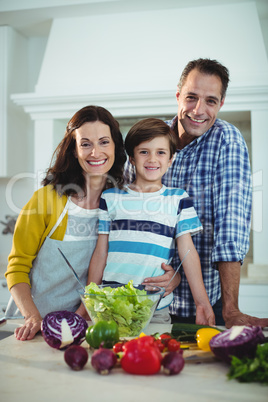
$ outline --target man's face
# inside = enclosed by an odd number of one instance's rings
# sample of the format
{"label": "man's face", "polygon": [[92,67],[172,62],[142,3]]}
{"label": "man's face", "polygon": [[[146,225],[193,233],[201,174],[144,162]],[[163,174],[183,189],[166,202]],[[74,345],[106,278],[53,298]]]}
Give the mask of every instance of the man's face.
{"label": "man's face", "polygon": [[178,106],[178,123],[179,137],[183,136],[188,138],[189,142],[205,133],[214,123],[218,113],[224,102],[224,99],[221,99],[221,94],[222,84],[220,78],[214,75],[210,75],[201,73],[196,69],[193,69],[189,74],[179,93],[179,89],[176,94]]}

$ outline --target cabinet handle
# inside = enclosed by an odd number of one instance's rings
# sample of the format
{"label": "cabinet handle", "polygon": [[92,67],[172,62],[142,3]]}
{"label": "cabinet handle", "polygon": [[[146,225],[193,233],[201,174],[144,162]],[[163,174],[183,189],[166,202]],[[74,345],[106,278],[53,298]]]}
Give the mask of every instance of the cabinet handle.
{"label": "cabinet handle", "polygon": [[6,282],[2,282],[2,287],[5,288],[7,287],[7,283]]}

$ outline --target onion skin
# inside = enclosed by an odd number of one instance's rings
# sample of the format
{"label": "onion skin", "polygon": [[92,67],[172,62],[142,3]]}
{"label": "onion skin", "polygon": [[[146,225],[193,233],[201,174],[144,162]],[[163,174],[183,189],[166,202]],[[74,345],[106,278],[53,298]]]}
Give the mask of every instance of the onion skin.
{"label": "onion skin", "polygon": [[86,350],[81,346],[77,345],[72,345],[65,350],[64,355],[64,359],[68,366],[69,365],[72,370],[78,371],[83,369],[83,368],[86,364],[88,360],[88,354]]}
{"label": "onion skin", "polygon": [[165,374],[170,375],[174,375],[180,373],[184,367],[185,362],[183,357],[182,355],[182,351],[177,351],[179,352],[170,352],[164,356],[163,361],[162,359],[162,364],[164,368],[163,370]]}
{"label": "onion skin", "polygon": [[226,330],[218,334],[212,338],[209,344],[212,351],[216,357],[223,361],[227,363],[231,363],[231,356],[235,356],[241,359],[242,357],[254,358],[256,353],[257,345],[263,342],[265,338],[260,326],[246,326],[243,330],[238,336],[231,340],[229,339],[232,332],[232,328]]}
{"label": "onion skin", "polygon": [[[64,310],[60,311],[52,312],[47,314],[42,321],[41,328],[41,332],[43,337],[47,344],[53,348],[58,349],[63,349],[73,344],[80,344],[85,338],[86,331],[88,327],[86,320],[82,317],[75,313]],[[72,333],[73,339],[68,345],[66,343],[63,347],[62,344],[61,323],[64,318],[67,321],[69,326]]]}
{"label": "onion skin", "polygon": [[92,366],[96,369],[98,373],[103,374],[109,374],[112,368],[116,365],[117,361],[117,357],[115,353],[112,350],[104,348],[100,348],[94,352],[91,358],[91,362]]}

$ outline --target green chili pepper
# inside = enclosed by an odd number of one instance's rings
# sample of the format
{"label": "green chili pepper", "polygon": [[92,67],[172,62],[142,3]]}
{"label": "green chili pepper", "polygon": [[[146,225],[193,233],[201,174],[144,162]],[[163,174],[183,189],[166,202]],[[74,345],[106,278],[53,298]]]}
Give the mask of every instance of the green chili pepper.
{"label": "green chili pepper", "polygon": [[112,348],[115,343],[119,341],[119,332],[117,323],[114,321],[99,321],[94,325],[87,328],[86,335],[86,340],[88,344],[92,347],[96,349],[101,346],[105,348]]}

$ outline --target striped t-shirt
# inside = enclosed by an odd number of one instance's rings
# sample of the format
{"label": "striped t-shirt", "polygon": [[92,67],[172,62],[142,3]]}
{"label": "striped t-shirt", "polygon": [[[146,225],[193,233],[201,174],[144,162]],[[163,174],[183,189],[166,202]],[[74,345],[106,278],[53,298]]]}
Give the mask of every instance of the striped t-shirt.
{"label": "striped t-shirt", "polygon": [[[201,230],[202,226],[196,213],[191,200],[185,191],[177,188],[167,188],[164,184],[158,192],[143,193],[134,191],[127,186],[122,190],[115,188],[110,189],[103,192],[100,203],[99,228],[99,234],[109,234],[109,245],[107,263],[104,271],[103,280],[108,281],[114,281],[125,284],[132,279],[134,284],[141,284],[146,277],[158,276],[164,273],[161,267],[161,262],[170,263],[175,251],[175,238],[187,233],[195,234]],[[162,309],[171,303],[174,295],[170,295],[163,300]]]}

